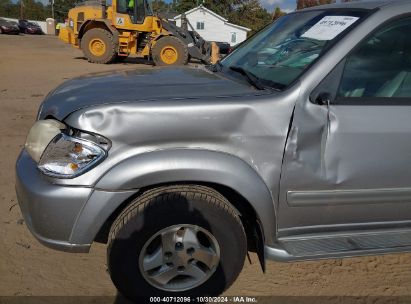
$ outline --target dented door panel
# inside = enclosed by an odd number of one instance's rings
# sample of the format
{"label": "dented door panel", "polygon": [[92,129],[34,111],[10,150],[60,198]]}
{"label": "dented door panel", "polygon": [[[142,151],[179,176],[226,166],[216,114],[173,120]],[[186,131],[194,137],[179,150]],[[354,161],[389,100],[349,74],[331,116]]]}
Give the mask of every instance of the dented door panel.
{"label": "dented door panel", "polygon": [[411,112],[411,106],[393,106],[341,105],[319,106],[307,101],[296,106],[294,120],[286,147],[284,161],[281,186],[279,218],[280,235],[290,233],[286,230],[292,227],[301,234],[305,228],[311,231],[321,224],[318,231],[342,224],[347,226],[368,224],[368,228],[383,222],[393,224],[411,220],[411,171],[408,164],[411,159],[411,123],[409,119]]}

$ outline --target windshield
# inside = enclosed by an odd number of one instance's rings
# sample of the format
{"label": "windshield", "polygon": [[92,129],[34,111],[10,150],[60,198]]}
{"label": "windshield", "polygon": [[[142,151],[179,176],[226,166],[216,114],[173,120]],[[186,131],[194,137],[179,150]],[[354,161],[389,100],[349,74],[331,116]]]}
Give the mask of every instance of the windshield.
{"label": "windshield", "polygon": [[272,87],[278,90],[283,90],[293,82],[316,60],[324,54],[325,50],[339,39],[364,17],[368,11],[360,10],[343,10],[319,10],[295,13],[284,16],[245,42],[236,50],[222,61],[221,65],[232,73],[244,75],[252,76],[262,85]]}
{"label": "windshield", "polygon": [[146,15],[151,16],[153,15],[152,2],[151,0],[147,0],[146,3]]}

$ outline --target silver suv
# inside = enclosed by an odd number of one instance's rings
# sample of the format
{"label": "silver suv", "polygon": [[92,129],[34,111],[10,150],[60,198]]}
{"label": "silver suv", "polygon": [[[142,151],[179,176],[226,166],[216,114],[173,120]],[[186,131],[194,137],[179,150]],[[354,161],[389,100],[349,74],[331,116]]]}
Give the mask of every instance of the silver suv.
{"label": "silver suv", "polygon": [[343,3],[311,9],[286,15],[248,40],[220,63],[206,68],[168,68],[97,75],[70,80],[51,92],[41,106],[37,121],[29,132],[26,144],[17,162],[17,196],[28,227],[39,241],[52,248],[73,252],[87,252],[94,241],[107,242],[107,261],[112,280],[121,293],[134,300],[153,295],[191,296],[220,294],[231,285],[242,269],[247,250],[257,252],[263,271],[266,260],[289,261],[379,254],[411,251],[411,16],[411,1]]}

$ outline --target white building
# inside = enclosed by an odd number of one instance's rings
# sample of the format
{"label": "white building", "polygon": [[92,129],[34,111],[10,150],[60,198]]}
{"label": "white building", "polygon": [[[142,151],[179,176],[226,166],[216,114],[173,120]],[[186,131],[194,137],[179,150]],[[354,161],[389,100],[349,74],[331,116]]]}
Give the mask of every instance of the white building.
{"label": "white building", "polygon": [[[208,9],[202,5],[199,6],[188,11],[185,14],[189,23],[189,30],[196,30],[204,39],[208,41],[225,42],[229,43],[232,47],[246,40],[247,34],[251,29],[237,25],[228,22],[228,20]],[[179,15],[174,18],[177,26],[181,27],[181,15]]]}

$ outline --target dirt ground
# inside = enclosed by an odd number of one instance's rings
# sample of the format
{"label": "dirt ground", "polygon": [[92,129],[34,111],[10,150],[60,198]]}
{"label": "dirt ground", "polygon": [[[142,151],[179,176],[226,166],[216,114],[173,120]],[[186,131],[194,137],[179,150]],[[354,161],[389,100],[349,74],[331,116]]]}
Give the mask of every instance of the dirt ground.
{"label": "dirt ground", "polygon": [[[116,296],[116,291],[110,280],[105,263],[105,246],[100,244],[93,245],[90,254],[71,254],[48,249],[39,244],[31,235],[25,226],[16,199],[14,188],[14,169],[15,161],[21,149],[28,131],[34,120],[39,105],[48,92],[63,81],[72,77],[94,72],[114,70],[152,68],[147,65],[128,62],[110,65],[97,65],[86,62],[80,51],[63,44],[54,37],[44,36],[10,36],[0,35],[0,145],[5,150],[0,150],[0,296],[26,295],[47,296]],[[365,296],[378,297],[378,303],[384,303],[383,296],[411,296],[411,254],[398,254],[376,257],[371,257],[316,261],[287,264],[268,262],[267,273],[263,276],[255,255],[251,256],[252,264],[246,263],[241,275],[231,288],[227,291],[225,295],[274,296],[325,296],[333,298],[343,296]]]}

